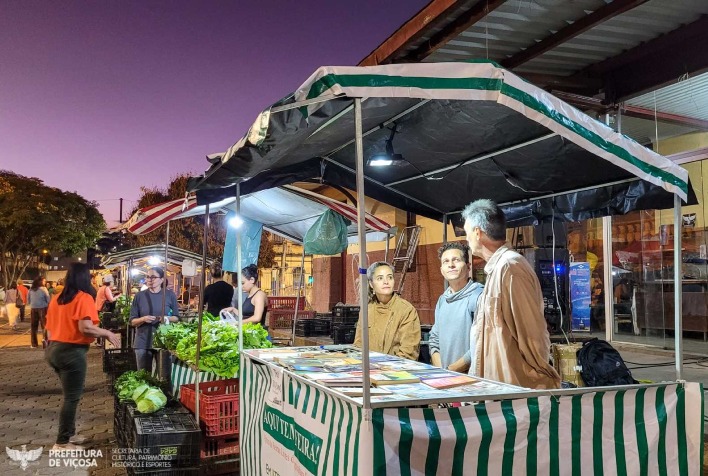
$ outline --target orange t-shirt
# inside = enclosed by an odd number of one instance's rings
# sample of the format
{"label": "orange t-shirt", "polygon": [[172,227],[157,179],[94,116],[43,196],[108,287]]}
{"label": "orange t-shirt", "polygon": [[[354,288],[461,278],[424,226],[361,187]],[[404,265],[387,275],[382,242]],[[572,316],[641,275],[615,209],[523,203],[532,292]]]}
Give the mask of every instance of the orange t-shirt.
{"label": "orange t-shirt", "polygon": [[58,295],[53,296],[48,308],[46,316],[46,327],[50,334],[50,340],[67,343],[84,344],[89,344],[96,339],[93,337],[85,336],[79,329],[78,321],[88,318],[96,325],[99,323],[98,314],[95,308],[95,303],[93,298],[87,293],[80,291],[78,293],[70,303],[61,305],[58,302]]}

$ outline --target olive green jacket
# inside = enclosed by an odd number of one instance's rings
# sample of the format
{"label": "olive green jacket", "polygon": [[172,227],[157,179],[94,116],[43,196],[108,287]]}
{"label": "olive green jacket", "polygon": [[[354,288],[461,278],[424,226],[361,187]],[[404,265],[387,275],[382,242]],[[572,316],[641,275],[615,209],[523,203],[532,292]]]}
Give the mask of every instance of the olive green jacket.
{"label": "olive green jacket", "polygon": [[[369,303],[368,308],[369,348],[374,351],[397,356],[413,360],[417,360],[419,353],[419,347],[421,339],[421,330],[419,317],[417,311],[409,302],[395,294],[387,304],[382,304],[377,302]],[[357,324],[354,346],[362,348],[361,317]]]}

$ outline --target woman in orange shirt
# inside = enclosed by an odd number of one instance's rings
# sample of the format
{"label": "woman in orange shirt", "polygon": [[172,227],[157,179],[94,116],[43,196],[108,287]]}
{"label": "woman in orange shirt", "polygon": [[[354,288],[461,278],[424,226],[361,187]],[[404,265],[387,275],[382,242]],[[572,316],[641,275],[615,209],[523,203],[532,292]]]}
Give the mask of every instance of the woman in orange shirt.
{"label": "woman in orange shirt", "polygon": [[97,326],[99,320],[95,305],[95,288],[91,285],[88,265],[81,263],[72,263],[66,275],[64,288],[61,293],[53,298],[48,307],[46,329],[48,333],[49,344],[46,350],[45,358],[58,375],[61,382],[63,394],[63,403],[60,413],[58,435],[53,450],[82,449],[78,444],[84,440],[76,434],[75,424],[76,411],[83,393],[87,367],[86,355],[90,344],[97,337],[107,338],[115,347],[120,347],[120,336]]}

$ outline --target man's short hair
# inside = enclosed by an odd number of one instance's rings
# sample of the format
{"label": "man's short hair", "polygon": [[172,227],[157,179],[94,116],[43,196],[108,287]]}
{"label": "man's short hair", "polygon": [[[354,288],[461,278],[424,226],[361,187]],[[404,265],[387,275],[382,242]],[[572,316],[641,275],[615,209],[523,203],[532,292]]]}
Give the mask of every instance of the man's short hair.
{"label": "man's short hair", "polygon": [[467,224],[473,228],[478,227],[491,239],[495,241],[499,241],[506,240],[506,222],[504,213],[496,203],[488,199],[481,199],[473,202],[466,206],[462,213],[462,216]]}
{"label": "man's short hair", "polygon": [[459,241],[454,241],[443,244],[438,251],[438,258],[441,259],[444,252],[452,249],[461,250],[465,264],[470,264],[469,253],[470,249],[469,246]]}

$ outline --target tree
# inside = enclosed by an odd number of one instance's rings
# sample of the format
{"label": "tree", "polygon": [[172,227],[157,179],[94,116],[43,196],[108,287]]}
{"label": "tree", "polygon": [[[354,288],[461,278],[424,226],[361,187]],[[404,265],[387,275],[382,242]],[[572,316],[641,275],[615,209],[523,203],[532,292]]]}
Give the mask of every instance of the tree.
{"label": "tree", "polygon": [[[203,252],[203,230],[204,216],[194,217],[170,221],[170,229],[169,244],[184,249],[200,254]],[[178,199],[183,199],[187,193],[187,181],[190,175],[179,175],[172,178],[166,190],[165,189],[141,187],[142,194],[135,208],[131,211],[131,215],[141,208]],[[219,258],[223,256],[226,233],[226,224],[224,215],[211,214],[208,237],[207,256],[213,258]],[[166,226],[162,226],[150,233],[142,235],[130,235],[125,239],[135,247],[147,246],[153,244],[164,244],[166,236]],[[272,241],[269,233],[264,231],[261,239],[258,264],[258,268],[268,268],[272,267],[274,256]]]}
{"label": "tree", "polygon": [[[170,226],[169,245],[177,247],[200,254],[203,252],[203,230],[204,216],[199,216],[171,221]],[[131,211],[131,215],[144,207],[178,199],[183,199],[187,193],[187,180],[190,175],[179,175],[172,178],[170,183],[166,189],[141,187],[142,194],[135,208]],[[208,237],[207,256],[213,258],[222,256],[224,247],[226,230],[224,216],[211,214]],[[155,244],[164,244],[166,237],[166,226],[163,225],[154,231],[143,235],[127,235],[125,240],[135,247],[140,247]]]}
{"label": "tree", "polygon": [[76,193],[63,191],[57,188],[46,186],[41,179],[25,177],[10,171],[0,170],[0,258],[2,282],[5,287],[21,276],[32,260],[37,258],[45,248],[71,255],[85,250],[94,244],[106,226],[104,220],[95,203],[88,201]]}

